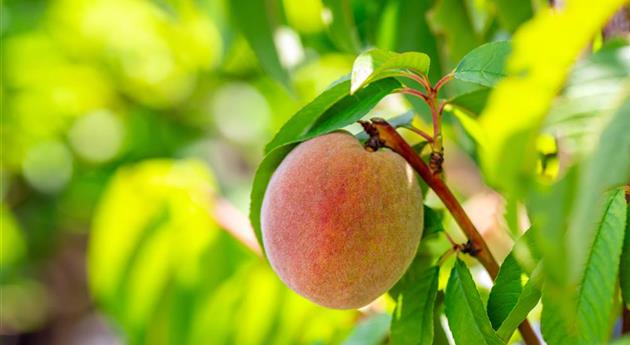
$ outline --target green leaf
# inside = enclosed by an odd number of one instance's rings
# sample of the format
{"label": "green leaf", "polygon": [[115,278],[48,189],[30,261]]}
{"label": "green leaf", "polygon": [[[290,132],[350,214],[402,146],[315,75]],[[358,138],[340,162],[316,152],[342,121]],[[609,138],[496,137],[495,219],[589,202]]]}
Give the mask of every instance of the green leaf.
{"label": "green leaf", "polygon": [[517,327],[525,320],[532,309],[537,305],[541,295],[542,278],[543,278],[541,266],[540,265],[533,271],[529,280],[525,285],[514,306],[501,324],[497,331],[497,335],[505,341],[507,342],[512,336]]}
{"label": "green leaf", "polygon": [[476,31],[470,16],[467,2],[463,0],[437,0],[429,16],[432,26],[437,33],[443,36],[446,42],[448,50],[450,62],[455,63],[461,59],[464,55],[476,47],[482,42],[480,37]]}
{"label": "green leaf", "polygon": [[630,208],[628,208],[627,213],[626,225],[626,229],[624,239],[624,245],[620,265],[620,284],[623,300],[625,304],[626,308],[630,309]]}
{"label": "green leaf", "polygon": [[581,339],[588,344],[598,343],[607,341],[608,335],[610,315],[612,311],[614,295],[625,228],[625,223],[627,215],[627,207],[623,189],[618,189],[609,196],[605,210],[591,250],[584,253],[588,258],[578,292],[577,313]]}
{"label": "green leaf", "polygon": [[599,137],[599,142],[589,158],[583,162],[579,185],[579,194],[571,214],[569,228],[567,233],[568,255],[573,259],[574,263],[569,270],[569,277],[574,283],[581,274],[586,257],[582,254],[589,252],[589,248],[597,233],[597,228],[592,225],[592,219],[596,219],[602,209],[594,206],[602,205],[601,198],[604,192],[613,187],[626,184],[630,178],[630,126],[630,93],[626,93],[621,105],[605,126]]}
{"label": "green leaf", "polygon": [[291,89],[291,84],[288,72],[281,64],[278,52],[278,48],[274,41],[274,31],[278,24],[280,3],[276,0],[230,0],[230,4],[231,14],[235,23],[242,32],[258,59],[264,71],[274,78],[282,83],[287,88]]}
{"label": "green leaf", "polygon": [[378,35],[376,39],[376,46],[379,48],[397,52],[420,51],[424,52],[430,57],[432,66],[429,72],[429,76],[431,80],[436,81],[441,77],[442,71],[438,46],[436,38],[430,28],[426,19],[427,14],[433,5],[433,1],[399,0],[387,1],[379,19]]}
{"label": "green leaf", "polygon": [[267,154],[277,147],[299,138],[307,132],[313,125],[317,118],[331,108],[334,104],[338,102],[349,94],[350,80],[349,76],[345,76],[333,84],[308,104],[301,109],[288,120],[275,135],[271,141],[265,147],[265,154]]}
{"label": "green leaf", "polygon": [[295,114],[280,130],[266,147],[266,155],[256,171],[250,198],[250,219],[259,243],[262,248],[262,238],[260,222],[260,211],[267,186],[273,173],[286,155],[300,142],[335,130],[354,123],[362,117],[384,97],[400,86],[399,82],[394,79],[387,78],[371,84],[353,95],[349,95],[350,81],[346,78],[331,87]]}
{"label": "green leaf", "polygon": [[615,290],[627,214],[627,209],[623,189],[617,189],[607,195],[602,214],[598,218],[598,224],[595,238],[590,249],[582,253],[586,258],[584,265],[584,272],[578,285],[578,289],[574,296],[575,302],[574,309],[567,313],[555,299],[555,295],[549,295],[545,288],[543,302],[542,332],[549,344],[573,344],[577,340],[581,344],[593,344],[606,342],[608,337],[609,323]]}
{"label": "green leaf", "polygon": [[434,335],[434,307],[438,289],[439,271],[439,267],[435,266],[427,269],[419,265],[414,265],[415,261],[405,274],[397,284],[396,306],[394,310],[391,325],[391,329],[390,344],[413,344],[428,345],[432,344]]}
{"label": "green leaf", "polygon": [[488,87],[492,87],[506,76],[505,67],[506,60],[511,51],[511,46],[509,41],[499,41],[482,45],[468,53],[461,61],[455,70],[454,78],[464,81],[474,83]]}
{"label": "green leaf", "polygon": [[425,205],[424,206],[424,218],[423,220],[424,224],[423,233],[422,237],[424,238],[430,235],[438,233],[444,231],[443,218],[444,218],[443,211],[438,211],[431,208]]}
{"label": "green leaf", "polygon": [[329,33],[331,38],[337,47],[346,52],[351,53],[357,53],[360,48],[359,38],[352,12],[352,7],[349,0],[322,0],[325,7],[322,16],[324,20],[325,24],[327,24]]}
{"label": "green leaf", "polygon": [[579,157],[589,153],[596,142],[600,122],[603,114],[612,112],[618,104],[617,99],[628,91],[624,89],[630,77],[630,47],[626,46],[618,47],[610,47],[606,46],[576,65],[569,78],[562,94],[553,104],[544,124],[544,131],[553,135],[558,141],[562,142],[563,151],[574,157]]}
{"label": "green leaf", "polygon": [[600,2],[595,7],[589,0],[576,0],[567,3],[561,12],[546,8],[538,12],[534,18],[516,32],[512,39],[512,50],[507,65],[508,76],[497,85],[492,93],[488,104],[480,118],[481,126],[484,130],[484,144],[480,149],[481,166],[487,180],[491,185],[517,197],[522,197],[531,184],[536,171],[537,156],[535,144],[538,132],[554,98],[561,88],[571,67],[594,36],[616,10],[624,4],[625,0],[607,0]]}
{"label": "green leaf", "polygon": [[430,60],[427,54],[415,52],[399,53],[391,52],[379,49],[371,49],[359,55],[354,61],[351,78],[352,82],[351,87],[351,93],[355,92],[362,87],[374,81],[388,77],[397,76],[403,71],[409,71],[417,74],[424,75],[428,74]]}
{"label": "green leaf", "polygon": [[357,325],[349,336],[341,345],[377,345],[382,344],[385,339],[386,339],[391,319],[390,315],[384,313],[380,313],[369,317],[363,320]]}
{"label": "green leaf", "polygon": [[513,32],[523,23],[530,19],[533,15],[532,2],[529,0],[493,0],[497,11],[497,15],[502,26],[509,31]]}
{"label": "green leaf", "polygon": [[256,237],[261,248],[264,254],[265,250],[262,239],[261,220],[261,208],[267,186],[273,174],[284,158],[297,144],[287,144],[276,148],[266,155],[258,167],[254,177],[252,189],[250,196],[250,212],[249,217],[255,232]]}
{"label": "green leaf", "polygon": [[494,329],[498,329],[515,305],[523,289],[521,281],[522,270],[514,257],[510,254],[506,258],[502,264],[494,285],[491,290],[487,305],[487,312]]}
{"label": "green leaf", "polygon": [[450,328],[456,343],[461,345],[472,344],[506,344],[496,334],[485,312],[481,299],[471,275],[468,269],[462,261],[457,259],[451,273],[446,290],[445,301],[446,308],[445,312],[448,319]]}
{"label": "green leaf", "polygon": [[448,104],[459,109],[463,111],[469,115],[474,118],[478,117],[483,110],[487,102],[491,89],[483,87],[476,90],[458,95],[448,100]]}
{"label": "green leaf", "polygon": [[[370,109],[382,98],[401,85],[400,83],[392,79],[381,80],[365,90],[354,95],[349,95],[350,87],[350,77],[344,77],[332,85],[308,104],[301,109],[286,122],[270,142],[265,146],[265,153],[267,154],[277,147],[297,140],[303,137],[309,132],[321,131],[327,121],[335,122],[334,126],[342,127],[355,121],[355,112],[364,112],[366,107]],[[339,119],[345,114],[349,114],[349,119],[338,125]]]}

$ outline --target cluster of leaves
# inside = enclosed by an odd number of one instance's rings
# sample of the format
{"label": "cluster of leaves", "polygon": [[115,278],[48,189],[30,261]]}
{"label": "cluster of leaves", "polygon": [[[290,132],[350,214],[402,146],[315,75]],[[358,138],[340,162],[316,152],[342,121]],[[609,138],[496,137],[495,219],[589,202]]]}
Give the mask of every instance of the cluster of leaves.
{"label": "cluster of leaves", "polygon": [[[582,50],[622,1],[573,1],[561,15],[551,15],[543,1],[469,0],[253,0],[143,1],[38,0],[1,2],[2,13],[2,117],[3,154],[0,184],[0,293],[4,296],[0,328],[23,333],[38,329],[60,304],[70,304],[37,278],[61,242],[72,236],[88,238],[89,286],[95,304],[110,317],[127,343],[253,344],[340,343],[357,318],[357,311],[332,311],[313,305],[284,287],[263,262],[220,228],[213,216],[215,195],[233,196],[249,185],[250,171],[242,166],[255,166],[259,157],[253,153],[287,117],[350,67],[353,58],[367,47],[380,47],[359,55],[352,74],[338,80],[292,117],[267,146],[253,183],[251,219],[259,237],[259,208],[269,178],[281,160],[298,142],[347,126],[369,113],[384,97],[411,83],[400,75],[415,73],[435,81],[456,66],[455,81],[443,88],[449,132],[480,166],[487,181],[502,192],[508,203],[508,224],[516,237],[516,205],[526,204],[534,226],[506,260],[484,307],[486,291],[478,290],[465,264],[451,261],[440,267],[425,248],[390,294],[396,305],[393,315],[379,314],[361,321],[346,340],[347,344],[379,344],[388,336],[394,344],[447,344],[445,315],[457,343],[504,343],[543,296],[543,331],[549,344],[607,342],[612,315],[618,315],[617,276],[626,307],[630,298],[630,236],[624,236],[622,192],[613,188],[628,180],[628,84],[630,65],[627,43],[609,42],[595,54]],[[241,104],[262,98],[267,112],[219,112],[206,109],[225,85],[245,86]],[[287,66],[281,39],[287,28],[298,33],[306,56],[298,66]],[[441,212],[425,206],[425,245],[445,226]],[[390,121],[402,126],[429,117],[423,104],[407,97],[414,109]],[[64,293],[89,299],[81,283],[67,282]],[[92,126],[82,137],[71,132],[86,117]],[[473,50],[485,42],[508,38],[514,32],[512,43],[494,42]],[[229,132],[220,127],[231,119],[238,125]],[[571,154],[561,161],[558,147]],[[34,149],[41,161],[27,159]],[[53,181],[53,185],[37,185],[38,180]],[[270,81],[270,77],[285,85],[286,90]],[[40,175],[28,174],[34,164]],[[200,157],[204,162],[181,158]]]}
{"label": "cluster of leaves", "polygon": [[[592,54],[588,54],[574,67],[574,62],[609,17],[623,2],[609,1],[593,12],[586,1],[574,1],[559,15],[543,10],[528,26],[517,32],[512,41],[494,42],[480,46],[464,56],[453,73],[454,79],[477,85],[447,98],[447,113],[457,119],[475,141],[479,153],[478,160],[486,181],[501,192],[511,208],[523,202],[527,207],[532,225],[503,263],[485,306],[467,265],[458,258],[454,263],[444,291],[439,290],[440,267],[421,250],[418,258],[390,294],[397,303],[391,320],[390,339],[393,344],[439,344],[445,332],[438,319],[443,310],[456,344],[505,344],[542,298],[543,308],[541,326],[544,338],[550,344],[601,344],[610,341],[613,325],[624,303],[628,307],[630,225],[626,219],[630,216],[623,187],[630,179],[630,103],[628,45],[624,42],[611,42]],[[260,207],[270,177],[285,155],[298,143],[348,125],[360,119],[386,95],[398,92],[408,84],[404,77],[411,73],[428,76],[430,56],[417,52],[397,53],[373,48],[356,58],[351,76],[342,78],[292,117],[265,148],[266,156],[257,170],[251,197],[251,220],[260,241]],[[556,160],[559,147],[570,155],[553,173],[546,168],[550,154]],[[508,210],[508,222],[515,238],[519,234],[516,216]],[[589,23],[574,31],[588,10]],[[436,223],[436,212],[429,209],[427,223]],[[539,144],[550,137],[552,149]]]}

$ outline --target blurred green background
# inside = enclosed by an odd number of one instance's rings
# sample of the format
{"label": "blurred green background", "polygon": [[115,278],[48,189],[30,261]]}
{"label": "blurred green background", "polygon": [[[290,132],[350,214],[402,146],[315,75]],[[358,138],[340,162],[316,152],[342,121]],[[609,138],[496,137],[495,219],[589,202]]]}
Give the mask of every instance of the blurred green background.
{"label": "blurred green background", "polygon": [[[287,289],[260,257],[246,218],[253,173],[263,154],[263,146],[293,113],[340,77],[349,73],[356,53],[371,46],[399,51],[418,50],[431,55],[431,81],[450,71],[463,55],[483,42],[506,38],[546,2],[522,1],[508,12],[500,9],[510,2],[485,0],[389,1],[372,0],[344,2],[313,0],[254,1],[272,18],[275,47],[253,39],[246,18],[266,18],[245,0],[68,0],[30,1],[0,0],[2,140],[0,283],[0,333],[3,344],[294,344],[366,343],[356,340],[369,333],[365,339],[382,339],[389,325],[388,315],[377,313],[392,307],[385,301],[362,311],[334,311],[318,307]],[[453,117],[446,119],[448,135],[453,139],[450,179],[460,195],[477,200],[468,207],[483,209],[498,202],[487,192],[470,158],[475,158],[474,145]],[[399,95],[386,97],[372,113],[381,116],[399,115],[412,106],[421,112],[422,107]],[[281,67],[258,59],[253,49],[260,49],[278,57]],[[498,226],[497,210],[477,220],[488,229]],[[339,37],[329,30],[330,25],[349,25],[354,35]],[[347,13],[346,20],[331,20],[330,4],[345,3],[348,7],[331,11]],[[450,90],[468,87],[453,82]]]}

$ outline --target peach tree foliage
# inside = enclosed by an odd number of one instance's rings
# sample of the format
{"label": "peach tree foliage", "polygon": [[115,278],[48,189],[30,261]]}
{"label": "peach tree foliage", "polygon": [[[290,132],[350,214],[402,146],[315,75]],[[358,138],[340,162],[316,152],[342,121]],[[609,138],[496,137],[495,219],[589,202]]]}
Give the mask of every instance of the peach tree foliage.
{"label": "peach tree foliage", "polygon": [[[364,131],[356,134],[367,150],[396,152],[413,168],[425,194],[431,188],[469,239],[437,255],[424,244],[444,235],[442,211],[424,206],[423,234],[416,256],[403,275],[387,292],[396,304],[391,319],[374,319],[375,338],[388,334],[391,344],[422,344],[443,343],[449,331],[457,344],[507,344],[517,331],[528,345],[542,342],[528,321],[535,306],[542,302],[540,326],[544,340],[550,344],[603,344],[613,340],[612,330],[622,309],[630,307],[630,242],[628,202],[630,170],[630,93],[626,82],[630,64],[627,45],[610,44],[574,62],[617,4],[613,0],[590,13],[592,22],[573,33],[556,23],[549,12],[538,17],[512,40],[480,45],[465,55],[450,74],[431,79],[430,57],[420,52],[397,53],[379,49],[366,50],[356,58],[351,75],[340,78],[287,121],[265,148],[265,157],[256,172],[251,198],[251,220],[260,244],[264,243],[261,219],[265,197],[272,187],[274,172],[299,145],[362,120]],[[488,184],[502,194],[507,203],[507,221],[516,245],[503,262],[497,261],[448,186],[441,169],[442,161],[450,158],[443,148],[443,121],[458,122],[474,142],[477,154],[473,156]],[[384,96],[399,93],[420,99],[427,106],[386,120],[364,118]],[[482,298],[470,268],[477,260],[495,281],[486,300]],[[590,11],[586,2],[577,2],[559,16],[568,24]],[[522,236],[517,229],[516,205],[525,205],[532,225]],[[396,130],[410,129],[422,138],[424,144],[411,147]],[[556,172],[551,167],[558,162],[558,142],[571,153],[569,161]],[[527,50],[538,40],[545,34],[565,43]],[[421,111],[426,111],[432,131],[424,132],[413,126]],[[444,92],[444,86],[455,81],[468,83],[467,91]],[[591,94],[593,87],[607,85],[606,94]],[[369,334],[366,324],[358,324],[355,334]],[[339,38],[350,51],[354,45],[351,37]],[[551,137],[551,148],[540,144]],[[440,315],[445,315],[449,325],[440,322]],[[382,326],[389,321],[389,331]],[[447,277],[442,285],[439,277]]]}

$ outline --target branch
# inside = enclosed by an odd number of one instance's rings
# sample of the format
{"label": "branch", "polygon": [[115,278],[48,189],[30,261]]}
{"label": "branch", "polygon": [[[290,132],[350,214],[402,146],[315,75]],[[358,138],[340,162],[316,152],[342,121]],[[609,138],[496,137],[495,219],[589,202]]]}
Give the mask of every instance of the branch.
{"label": "branch", "polygon": [[215,201],[213,212],[213,216],[218,225],[258,256],[261,257],[262,253],[261,249],[255,236],[255,233],[247,217],[231,204],[227,200],[217,197]]}
{"label": "branch", "polygon": [[[468,238],[472,246],[470,254],[477,258],[494,280],[498,276],[499,266],[488,246],[458,201],[439,175],[433,172],[421,158],[387,121],[379,118],[373,118],[371,122],[359,121],[369,135],[371,144],[377,143],[392,150],[402,156],[422,178],[433,191],[437,194],[462,230]],[[519,327],[523,339],[527,345],[537,345],[541,343],[526,319]]]}

